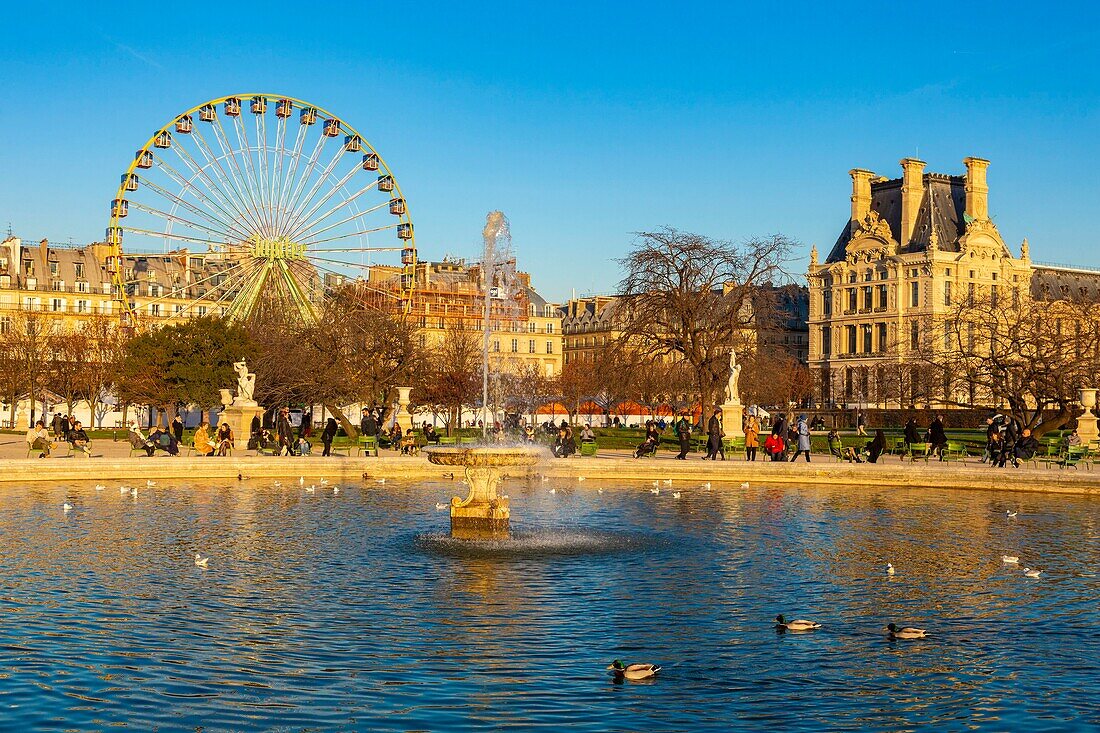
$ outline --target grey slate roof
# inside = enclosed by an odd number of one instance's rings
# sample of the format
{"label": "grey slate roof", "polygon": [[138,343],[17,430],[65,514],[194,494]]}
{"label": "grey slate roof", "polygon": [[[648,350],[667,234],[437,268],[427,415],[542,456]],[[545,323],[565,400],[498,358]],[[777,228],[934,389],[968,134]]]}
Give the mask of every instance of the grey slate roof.
{"label": "grey slate roof", "polygon": [[1095,271],[1065,266],[1047,265],[1035,265],[1030,285],[1032,298],[1041,300],[1064,299],[1077,300],[1100,301],[1100,271]]}
{"label": "grey slate roof", "polygon": [[[927,251],[933,224],[937,234],[937,247],[942,251],[959,252],[958,238],[966,231],[963,216],[965,209],[965,177],[933,173],[925,173],[922,177],[922,199],[911,241],[901,243],[900,253]],[[887,222],[895,239],[900,236],[901,228],[902,178],[871,183],[871,209]],[[825,261],[826,264],[845,260],[846,247],[851,238],[849,221],[845,226]]]}

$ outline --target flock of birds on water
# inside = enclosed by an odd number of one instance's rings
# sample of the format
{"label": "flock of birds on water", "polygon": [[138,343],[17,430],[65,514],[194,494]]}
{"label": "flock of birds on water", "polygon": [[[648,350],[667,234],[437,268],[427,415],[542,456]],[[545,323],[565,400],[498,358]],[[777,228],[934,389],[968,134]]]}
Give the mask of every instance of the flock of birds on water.
{"label": "flock of birds on water", "polygon": [[[626,664],[617,659],[605,669],[616,679],[636,681],[653,679],[663,667],[649,663],[636,663]],[[788,632],[798,634],[812,632],[822,628],[822,623],[804,619],[786,620],[782,613],[775,617],[775,630],[780,633]],[[925,629],[908,626],[898,626],[892,622],[882,629],[890,640],[912,640],[928,638],[929,632]],[[326,478],[320,478],[317,483],[305,487],[305,476],[298,478],[298,484],[306,494],[315,495],[318,489],[330,488],[333,495],[340,495],[340,486],[330,485]],[[673,485],[673,478],[652,482],[649,494],[660,495],[662,486],[670,489]],[[193,565],[204,570],[208,569],[210,558],[195,552]],[[1001,561],[1004,566],[1020,566],[1019,556],[1001,555]],[[139,496],[137,487],[119,486],[120,495],[128,495],[135,499]],[[1024,567],[1022,573],[1026,577],[1036,579],[1041,578],[1042,570]],[[892,563],[886,562],[885,575],[896,576],[897,570]],[[1006,510],[1006,519],[1018,518],[1018,510]],[[68,515],[75,507],[67,501],[63,505],[63,512]],[[698,488],[709,491],[713,488],[710,481],[700,484]],[[436,503],[435,508],[439,510],[447,509],[450,505],[446,503]],[[681,499],[684,494],[680,491],[672,491],[673,499]],[[148,480],[145,487],[151,488],[156,486],[156,481]],[[376,484],[386,484],[386,478],[373,479]],[[750,482],[742,482],[739,488],[750,489]],[[106,486],[98,484],[94,487],[97,492],[105,490]],[[284,485],[279,481],[273,481],[273,488],[280,488]],[[545,483],[550,481],[550,477],[542,476],[541,480]],[[578,475],[577,482],[584,482],[586,478]],[[557,488],[551,488],[548,493],[557,494]],[[598,488],[598,494],[604,494],[604,489]]]}

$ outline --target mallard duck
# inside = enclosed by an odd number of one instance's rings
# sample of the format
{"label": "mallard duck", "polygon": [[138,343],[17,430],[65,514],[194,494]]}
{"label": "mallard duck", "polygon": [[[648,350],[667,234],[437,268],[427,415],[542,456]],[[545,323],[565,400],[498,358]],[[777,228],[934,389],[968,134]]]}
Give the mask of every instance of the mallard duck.
{"label": "mallard duck", "polygon": [[776,628],[789,631],[807,631],[822,628],[820,623],[807,620],[794,620],[789,622],[785,621],[784,616],[781,614],[775,618],[776,624]]}
{"label": "mallard duck", "polygon": [[631,680],[638,680],[647,679],[653,677],[660,671],[661,667],[657,665],[644,663],[638,663],[626,665],[617,659],[606,668],[616,677],[620,677]]}
{"label": "mallard duck", "polygon": [[913,627],[897,627],[895,623],[890,623],[885,629],[891,639],[912,639],[925,638],[927,634],[925,630]]}

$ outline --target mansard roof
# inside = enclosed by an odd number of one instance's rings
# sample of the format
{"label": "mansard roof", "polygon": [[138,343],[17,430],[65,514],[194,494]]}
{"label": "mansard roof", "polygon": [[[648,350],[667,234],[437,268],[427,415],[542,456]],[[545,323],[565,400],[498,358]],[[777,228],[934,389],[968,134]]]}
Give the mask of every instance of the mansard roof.
{"label": "mansard roof", "polygon": [[1034,267],[1030,285],[1032,297],[1039,300],[1081,300],[1095,302],[1100,300],[1100,270],[1057,265],[1038,265]]}
{"label": "mansard roof", "polygon": [[[960,252],[959,238],[965,233],[965,176],[953,176],[935,173],[924,173],[922,177],[922,198],[911,241],[900,244],[899,253],[908,253],[928,250],[932,231],[936,231],[937,247],[940,251]],[[901,191],[903,178],[891,179],[879,179],[871,183],[871,210],[887,223],[893,235],[896,239],[901,231],[902,197]],[[844,227],[834,246],[825,260],[825,264],[843,261],[846,257],[846,248],[852,237],[852,222],[848,221]]]}

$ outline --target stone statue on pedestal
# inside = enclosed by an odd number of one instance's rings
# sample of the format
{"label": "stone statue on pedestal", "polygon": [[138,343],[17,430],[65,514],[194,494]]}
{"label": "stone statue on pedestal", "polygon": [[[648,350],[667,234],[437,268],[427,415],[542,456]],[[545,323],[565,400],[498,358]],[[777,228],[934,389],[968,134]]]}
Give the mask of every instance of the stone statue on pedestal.
{"label": "stone statue on pedestal", "polygon": [[249,373],[244,359],[234,363],[233,366],[238,376],[237,401],[250,404],[254,404],[255,373]]}
{"label": "stone statue on pedestal", "polygon": [[738,386],[739,377],[742,366],[736,362],[736,354],[735,350],[731,350],[730,355],[730,373],[728,379],[725,397],[726,397],[726,404],[740,404],[740,400]]}

